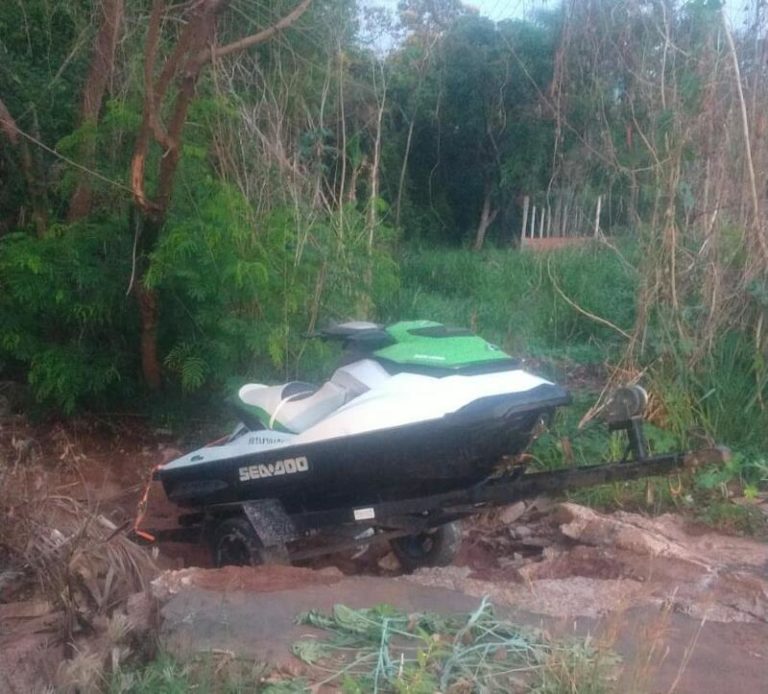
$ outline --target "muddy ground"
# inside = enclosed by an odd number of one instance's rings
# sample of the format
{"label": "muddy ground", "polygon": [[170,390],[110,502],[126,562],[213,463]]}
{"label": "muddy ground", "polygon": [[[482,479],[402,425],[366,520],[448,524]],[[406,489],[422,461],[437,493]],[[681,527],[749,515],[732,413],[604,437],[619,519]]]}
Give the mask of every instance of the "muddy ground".
{"label": "muddy ground", "polygon": [[[327,609],[339,601],[357,607],[387,602],[411,611],[430,610],[449,612],[472,610],[485,595],[517,620],[564,634],[601,633],[625,658],[623,691],[634,676],[637,691],[762,691],[768,678],[768,545],[742,536],[724,535],[671,514],[652,519],[629,513],[600,514],[583,507],[541,499],[480,516],[464,524],[462,548],[453,566],[404,575],[386,547],[373,547],[356,557],[341,555],[297,567],[209,571],[208,553],[201,547],[167,544],[155,549],[157,572],[165,571],[155,583],[153,600],[133,597],[129,614],[141,634],[159,634],[163,648],[180,655],[209,650],[236,651],[295,673],[304,667],[289,651],[297,632],[292,620],[298,612],[312,608]],[[0,454],[4,516],[0,531],[0,692],[34,691],[50,681],[62,681],[62,663],[73,656],[72,641],[85,651],[109,621],[110,610],[126,611],[124,606],[95,607],[92,592],[78,604],[74,628],[70,612],[42,584],[24,579],[15,535],[40,499],[65,497],[76,501],[115,530],[99,536],[106,547],[129,528],[152,467],[175,456],[179,444],[168,432],[150,429],[137,422],[107,420],[33,426],[19,416],[0,419]],[[150,488],[148,527],[171,527],[175,522],[175,510],[154,486]]]}

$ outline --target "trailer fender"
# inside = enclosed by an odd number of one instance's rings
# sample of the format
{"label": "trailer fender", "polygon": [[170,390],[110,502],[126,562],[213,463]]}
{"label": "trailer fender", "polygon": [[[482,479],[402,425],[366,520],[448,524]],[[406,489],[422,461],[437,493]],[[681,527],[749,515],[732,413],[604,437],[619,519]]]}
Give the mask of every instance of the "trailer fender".
{"label": "trailer fender", "polygon": [[260,499],[242,503],[242,509],[262,544],[266,548],[280,547],[298,538],[298,533],[293,522],[278,499]]}

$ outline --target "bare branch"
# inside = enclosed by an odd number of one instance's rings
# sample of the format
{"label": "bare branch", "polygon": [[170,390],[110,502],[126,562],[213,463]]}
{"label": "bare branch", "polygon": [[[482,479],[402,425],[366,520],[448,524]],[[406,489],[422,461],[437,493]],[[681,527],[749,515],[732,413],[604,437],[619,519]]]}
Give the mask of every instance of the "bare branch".
{"label": "bare branch", "polygon": [[276,34],[294,23],[301,17],[311,4],[312,0],[302,0],[290,13],[286,15],[273,25],[255,34],[243,38],[218,48],[214,48],[212,51],[204,50],[200,51],[197,56],[196,61],[201,65],[212,58],[220,58],[235,52],[241,51],[253,46],[263,43],[271,38]]}
{"label": "bare branch", "polygon": [[760,208],[757,190],[755,168],[753,163],[751,142],[748,117],[742,85],[738,58],[732,35],[730,31],[725,9],[721,9],[724,32],[733,63],[744,138],[744,148],[749,176],[753,210],[753,219],[754,229],[763,261],[768,265],[768,246],[764,234],[761,219]]}
{"label": "bare branch", "polygon": [[18,143],[19,130],[14,119],[1,99],[0,100],[0,128],[9,140],[14,145]]}
{"label": "bare branch", "polygon": [[547,272],[554,289],[561,298],[570,306],[579,313],[593,321],[610,328],[629,340],[632,340],[631,335],[621,328],[610,321],[594,314],[581,307],[568,297],[562,290],[557,283],[553,274],[551,264],[551,258],[547,258]]}

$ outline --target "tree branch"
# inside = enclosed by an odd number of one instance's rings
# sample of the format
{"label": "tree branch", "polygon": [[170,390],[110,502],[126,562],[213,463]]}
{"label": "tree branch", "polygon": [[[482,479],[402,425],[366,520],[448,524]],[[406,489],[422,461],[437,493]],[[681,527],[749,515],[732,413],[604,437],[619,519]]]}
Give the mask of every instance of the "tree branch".
{"label": "tree branch", "polygon": [[[87,77],[83,89],[80,119],[81,124],[97,124],[107,86],[114,70],[115,54],[124,12],[124,0],[104,0],[101,7],[102,17]],[[87,177],[80,175],[75,189],[70,199],[68,214],[68,221],[73,222],[84,218],[91,212],[92,194],[91,182]],[[94,138],[89,137],[80,147],[80,158],[83,163],[91,167],[95,156],[96,147]]]}
{"label": "tree branch", "polygon": [[12,144],[16,145],[18,142],[19,130],[14,119],[1,99],[0,100],[0,128]]}
{"label": "tree branch", "polygon": [[210,50],[203,50],[198,53],[195,62],[202,64],[212,59],[212,57],[219,58],[265,42],[277,33],[293,24],[301,17],[311,4],[312,0],[302,0],[292,11],[273,25],[257,33],[232,42],[224,46]]}
{"label": "tree branch", "polygon": [[160,35],[160,27],[165,6],[164,0],[153,0],[147,35],[144,65],[144,107],[143,120],[137,138],[131,164],[131,187],[136,205],[144,214],[148,214],[155,208],[147,197],[144,186],[145,163],[150,141],[150,133],[154,131],[155,115],[155,106],[153,82],[153,75]]}
{"label": "tree branch", "polygon": [[[182,31],[170,56],[166,59],[156,83],[154,94],[155,103],[159,105],[165,96],[172,80],[179,72],[186,55],[197,50],[204,39],[203,35],[209,31],[215,15],[226,6],[228,0],[209,0],[204,4],[198,4],[193,7],[193,14]],[[187,58],[187,63],[195,63],[194,57]],[[207,49],[199,53],[208,53]]]}
{"label": "tree branch", "polygon": [[594,314],[582,308],[572,300],[566,296],[557,283],[553,274],[551,264],[551,258],[547,258],[547,272],[554,289],[561,298],[570,306],[579,313],[592,320],[600,324],[610,328],[618,333],[628,340],[632,339],[631,335],[610,321]]}

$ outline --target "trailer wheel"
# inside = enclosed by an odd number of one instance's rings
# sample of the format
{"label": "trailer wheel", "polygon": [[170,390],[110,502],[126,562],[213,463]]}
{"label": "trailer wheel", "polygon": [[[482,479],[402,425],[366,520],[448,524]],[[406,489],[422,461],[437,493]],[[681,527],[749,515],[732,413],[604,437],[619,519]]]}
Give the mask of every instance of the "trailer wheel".
{"label": "trailer wheel", "polygon": [[461,542],[461,535],[460,526],[456,521],[439,527],[433,530],[415,535],[411,535],[394,539],[390,541],[391,548],[404,569],[409,572],[422,567],[448,566],[456,556]]}
{"label": "trailer wheel", "polygon": [[210,536],[210,544],[212,552],[213,563],[217,567],[232,565],[239,566],[258,565],[263,563],[261,552],[262,545],[247,518],[240,516],[236,516],[218,522],[212,529]]}
{"label": "trailer wheel", "polygon": [[285,564],[289,563],[287,551],[284,546],[265,548],[249,520],[244,516],[234,516],[221,521],[213,528],[210,537],[210,544],[212,552],[214,566],[219,567],[231,565],[240,566],[255,566],[265,564]]}

